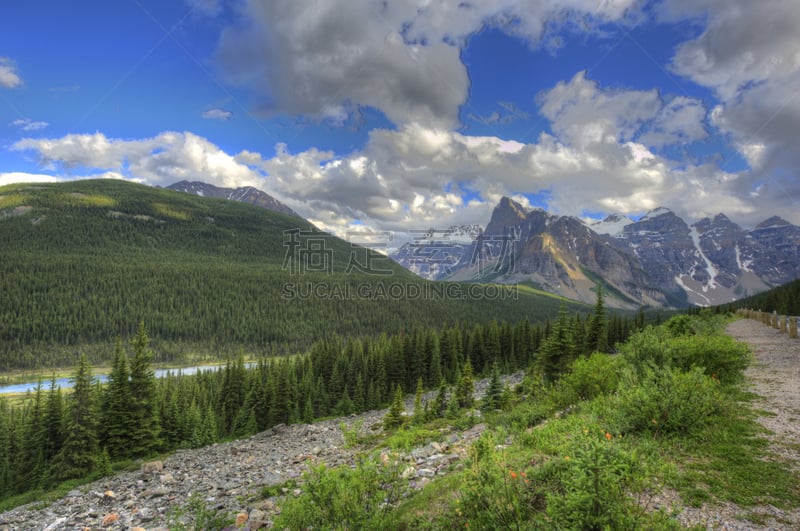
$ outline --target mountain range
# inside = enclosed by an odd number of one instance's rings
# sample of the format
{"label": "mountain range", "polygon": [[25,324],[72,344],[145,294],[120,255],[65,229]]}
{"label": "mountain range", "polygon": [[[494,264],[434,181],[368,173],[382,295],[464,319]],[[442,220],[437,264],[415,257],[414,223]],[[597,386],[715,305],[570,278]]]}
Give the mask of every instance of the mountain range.
{"label": "mountain range", "polygon": [[706,306],[730,302],[800,278],[800,228],[778,217],[771,217],[750,230],[744,229],[722,214],[689,224],[666,207],[654,209],[636,221],[620,214],[612,214],[601,221],[588,224],[576,217],[554,215],[542,209],[527,209],[505,196],[495,208],[488,224],[472,241],[455,243],[424,241],[406,244],[391,255],[395,260],[416,273],[435,280],[490,281],[505,283],[531,283],[542,289],[584,302],[593,301],[597,282],[603,282],[609,305],[623,308],[644,305],[664,307]]}
{"label": "mountain range", "polygon": [[233,188],[218,187],[204,182],[196,181],[191,182],[186,180],[174,183],[166,187],[168,189],[192,194],[203,197],[231,200],[256,205],[274,211],[300,217],[293,210],[270,195],[252,186]]}

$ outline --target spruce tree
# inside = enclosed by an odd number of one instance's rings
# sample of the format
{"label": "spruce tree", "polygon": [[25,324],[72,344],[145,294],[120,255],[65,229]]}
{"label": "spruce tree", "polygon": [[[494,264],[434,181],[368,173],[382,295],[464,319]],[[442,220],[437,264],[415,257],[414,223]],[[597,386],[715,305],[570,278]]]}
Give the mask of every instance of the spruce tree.
{"label": "spruce tree", "polygon": [[98,421],[93,386],[94,380],[90,366],[85,355],[82,355],[76,372],[73,378],[73,392],[67,397],[69,402],[65,441],[51,468],[51,477],[59,481],[68,479],[85,477],[95,469],[100,455],[97,427]]}
{"label": "spruce tree", "polygon": [[473,368],[470,359],[467,358],[462,372],[456,388],[456,400],[460,408],[467,408],[471,407],[474,401],[473,395],[474,389]]}
{"label": "spruce tree", "polygon": [[495,361],[493,368],[491,377],[487,391],[480,409],[486,412],[498,410],[504,408],[503,399],[503,395],[504,387],[501,380],[498,364]]}
{"label": "spruce tree", "polygon": [[141,321],[137,335],[133,343],[134,349],[134,355],[130,362],[130,422],[128,436],[129,445],[128,455],[132,457],[144,457],[156,453],[160,445],[160,426],[156,408],[156,384],[154,372],[151,367],[153,355],[149,347],[150,341],[144,323]]}
{"label": "spruce tree", "polygon": [[392,429],[403,425],[404,421],[404,418],[403,414],[405,410],[403,391],[401,386],[398,382],[394,395],[393,400],[388,412],[384,417],[383,421],[385,429]]}
{"label": "spruce tree", "polygon": [[110,457],[114,460],[121,459],[128,456],[130,443],[129,438],[131,432],[134,428],[133,423],[128,361],[122,349],[121,341],[118,339],[116,343],[112,365],[112,369],[108,377],[108,381],[103,394],[102,413],[102,444],[107,450]]}
{"label": "spruce tree", "polygon": [[439,387],[437,395],[434,401],[434,404],[431,410],[431,414],[433,418],[442,418],[444,417],[448,407],[447,392],[447,387],[446,382],[442,381]]}
{"label": "spruce tree", "polygon": [[574,358],[575,354],[575,347],[573,330],[565,307],[562,303],[560,308],[557,321],[546,338],[541,345],[535,363],[538,370],[546,382],[550,382],[556,380]]}
{"label": "spruce tree", "polygon": [[588,324],[588,329],[586,335],[586,347],[585,351],[587,354],[593,352],[608,352],[607,341],[606,318],[602,284],[598,283],[596,303]]}

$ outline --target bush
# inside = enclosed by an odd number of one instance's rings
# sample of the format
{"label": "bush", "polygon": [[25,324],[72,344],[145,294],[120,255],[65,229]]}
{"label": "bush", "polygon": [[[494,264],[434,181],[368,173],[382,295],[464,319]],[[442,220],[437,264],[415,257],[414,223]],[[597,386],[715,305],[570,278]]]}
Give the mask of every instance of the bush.
{"label": "bush", "polygon": [[572,364],[570,373],[565,376],[563,383],[565,390],[581,400],[588,400],[601,395],[611,393],[617,389],[620,378],[620,373],[624,365],[624,360],[618,356],[596,352],[587,358],[579,358]]}
{"label": "bush", "polygon": [[370,458],[360,461],[355,469],[345,467],[327,468],[324,464],[313,468],[305,474],[302,495],[295,497],[287,497],[281,507],[281,512],[275,523],[275,529],[361,529],[366,530],[391,528],[394,516],[392,509],[408,491],[407,483],[401,476],[401,463]]}
{"label": "bush", "polygon": [[733,383],[741,380],[745,370],[750,363],[751,357],[748,346],[735,340],[727,335],[696,335],[698,336],[679,337],[672,340],[669,344],[670,358],[673,365],[685,371],[695,368],[702,368],[706,375],[719,379],[723,383]]}
{"label": "bush", "polygon": [[685,373],[666,367],[659,370],[651,370],[641,377],[629,373],[617,396],[594,403],[599,415],[604,416],[615,430],[622,433],[649,432],[655,435],[664,434],[688,434],[706,425],[714,415],[723,411],[725,404],[717,381],[705,375],[701,369],[697,368]]}

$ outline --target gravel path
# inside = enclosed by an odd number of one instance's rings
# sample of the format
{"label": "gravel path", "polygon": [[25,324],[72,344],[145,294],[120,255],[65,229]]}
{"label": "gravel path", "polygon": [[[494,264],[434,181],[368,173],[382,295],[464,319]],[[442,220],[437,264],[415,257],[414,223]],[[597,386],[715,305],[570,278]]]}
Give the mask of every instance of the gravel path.
{"label": "gravel path", "polygon": [[[766,437],[771,442],[770,450],[776,458],[786,463],[795,474],[798,489],[800,489],[800,339],[789,339],[788,335],[754,320],[740,319],[727,326],[727,333],[734,338],[750,345],[755,361],[746,372],[752,391],[760,397],[752,406],[767,413],[756,420],[771,432]],[[698,508],[686,508],[677,519],[686,526],[701,525],[708,529],[732,531],[759,530],[800,530],[800,508],[785,511],[769,505],[743,509],[730,502],[719,505],[705,506]],[[739,519],[746,513],[759,513],[769,522],[762,527]]]}

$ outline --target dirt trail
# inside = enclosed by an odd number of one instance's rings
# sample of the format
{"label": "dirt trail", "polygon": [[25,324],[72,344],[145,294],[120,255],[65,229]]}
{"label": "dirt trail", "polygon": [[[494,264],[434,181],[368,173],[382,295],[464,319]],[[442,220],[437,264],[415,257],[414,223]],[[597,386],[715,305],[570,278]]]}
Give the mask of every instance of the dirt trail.
{"label": "dirt trail", "polygon": [[[752,391],[760,397],[752,406],[767,413],[756,420],[772,433],[765,436],[771,442],[770,451],[777,459],[785,462],[795,474],[800,489],[800,339],[793,339],[760,322],[747,319],[741,319],[730,324],[727,328],[727,333],[734,338],[749,345],[754,355],[754,361],[746,373]],[[687,509],[680,519],[684,524],[705,525],[708,529],[727,530],[800,530],[800,507],[785,511],[768,505],[745,510],[731,503],[726,503],[720,506]],[[767,525],[761,526],[738,519],[747,512],[762,514],[768,521]]]}

